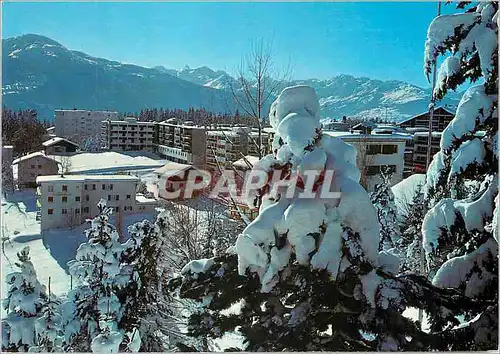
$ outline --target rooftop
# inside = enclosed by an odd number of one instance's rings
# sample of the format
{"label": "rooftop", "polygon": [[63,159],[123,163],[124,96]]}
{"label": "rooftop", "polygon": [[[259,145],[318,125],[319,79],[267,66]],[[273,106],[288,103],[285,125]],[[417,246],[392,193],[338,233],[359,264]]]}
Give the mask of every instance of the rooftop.
{"label": "rooftop", "polygon": [[148,168],[156,168],[165,164],[165,160],[159,160],[153,153],[143,152],[125,152],[105,151],[103,152],[86,152],[70,155],[69,156],[71,173],[98,173],[115,172],[119,170],[129,171],[130,170],[138,170]]}
{"label": "rooftop", "polygon": [[40,157],[50,160],[57,162],[55,163],[60,163],[53,157],[45,155],[43,151],[38,151],[40,152],[36,152],[28,154],[14,160],[13,160],[12,164],[18,164],[19,162],[31,159],[31,158]]}
{"label": "rooftop", "polygon": [[[428,109],[427,111],[422,112],[411,117],[405,119],[397,123],[398,125],[409,121],[415,118],[423,115],[429,113]],[[450,109],[443,106],[439,106],[434,108],[434,111],[441,109],[452,115],[455,115],[455,112]]]}
{"label": "rooftop", "polygon": [[246,155],[245,158],[246,159],[242,158],[236,161],[232,164],[235,167],[248,168],[248,166],[246,162],[245,163],[245,159],[253,166],[260,160],[259,157],[251,155]]}
{"label": "rooftop", "polygon": [[329,131],[325,131],[324,133],[331,136],[349,140],[359,140],[363,139],[378,140],[385,140],[398,141],[411,140],[412,138],[412,134],[398,133],[393,132],[392,134],[376,134],[372,132],[372,134],[362,134],[359,132],[353,132]]}
{"label": "rooftop", "polygon": [[152,204],[156,205],[158,203],[156,199],[150,198],[148,198],[141,194],[137,194],[135,199],[138,204],[148,204],[146,205]]}
{"label": "rooftop", "polygon": [[42,144],[44,147],[48,147],[56,144],[62,141],[64,141],[77,147],[78,147],[78,144],[71,141],[67,139],[60,137],[54,137],[50,139],[42,143]]}
{"label": "rooftop", "polygon": [[155,173],[160,175],[163,177],[169,177],[178,175],[183,172],[189,169],[196,169],[195,167],[191,165],[173,162],[168,162],[168,163],[163,166],[164,167],[159,168],[154,171]]}
{"label": "rooftop", "polygon": [[135,176],[125,175],[64,175],[62,178],[61,175],[50,175],[46,176],[39,176],[35,179],[37,183],[53,182],[59,182],[72,181],[76,182],[93,181],[113,180],[114,181],[129,181],[134,182],[139,181],[139,178]]}

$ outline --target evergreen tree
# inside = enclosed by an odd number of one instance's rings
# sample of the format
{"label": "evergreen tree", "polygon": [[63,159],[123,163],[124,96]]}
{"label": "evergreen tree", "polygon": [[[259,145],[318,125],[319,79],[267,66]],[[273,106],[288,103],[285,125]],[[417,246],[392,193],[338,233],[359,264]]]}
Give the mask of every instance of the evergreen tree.
{"label": "evergreen tree", "polygon": [[391,183],[392,173],[387,165],[381,169],[380,178],[382,182],[375,186],[375,190],[370,194],[370,198],[377,212],[379,227],[380,225],[380,240],[378,249],[379,251],[388,250],[396,246],[400,237],[400,231],[398,226],[397,211],[394,199],[394,195],[391,188]]}
{"label": "evergreen tree", "polygon": [[15,264],[20,270],[7,275],[6,282],[8,286],[7,295],[3,302],[4,309],[7,311],[7,315],[2,320],[2,350],[15,351],[26,351],[36,343],[35,334],[35,324],[42,313],[42,309],[47,300],[47,296],[45,287],[41,285],[37,277],[33,264],[30,259],[29,252],[30,250],[28,246],[16,254],[19,260]]}
{"label": "evergreen tree", "polygon": [[421,229],[423,219],[427,210],[423,192],[421,186],[416,190],[408,209],[408,213],[404,215],[404,219],[400,226],[401,236],[397,244],[397,248],[403,252],[401,271],[411,271],[420,274],[421,263],[423,258],[424,258],[422,242],[422,233]]}
{"label": "evergreen tree", "polygon": [[[475,333],[475,337],[457,336],[455,340],[457,344],[474,339],[471,349],[498,348],[498,321],[488,320],[498,318],[498,305],[490,306],[491,302],[498,304],[498,242],[493,236],[491,225],[495,207],[494,200],[498,193],[498,26],[498,2],[460,2],[457,6],[461,13],[439,16],[429,25],[425,54],[425,71],[429,75],[439,56],[450,54],[443,61],[437,74],[437,84],[433,94],[436,101],[445,96],[448,90],[453,90],[463,83],[468,82],[472,84],[465,92],[459,104],[454,118],[443,132],[440,145],[441,150],[435,155],[427,173],[426,192],[432,207],[425,216],[422,227],[423,240],[433,284],[439,288],[458,288],[462,294],[477,300],[477,306],[474,312],[480,319],[467,323],[463,330]],[[467,315],[466,320],[470,319],[474,315]],[[477,187],[468,188],[471,184]]]}
{"label": "evergreen tree", "polygon": [[[272,181],[255,193],[248,194],[252,202],[260,206],[260,214],[239,236],[234,247],[223,256],[189,262],[182,271],[183,277],[170,280],[169,285],[174,289],[179,287],[181,297],[200,301],[204,310],[189,317],[189,334],[204,341],[221,337],[228,332],[236,332],[244,338],[246,351],[269,351],[424,350],[453,348],[453,325],[458,324],[455,315],[464,308],[468,311],[474,308],[475,302],[452,291],[434,288],[426,279],[413,274],[397,276],[398,260],[388,255],[381,257],[377,251],[379,234],[376,212],[365,191],[358,183],[360,174],[357,168],[354,148],[339,139],[321,133],[319,119],[319,105],[314,91],[306,86],[286,88],[271,107],[270,121],[278,136],[273,147],[276,153],[265,157],[253,168],[272,174],[276,171],[286,180]],[[431,319],[431,333],[422,332],[414,322],[401,315],[407,306],[425,308]],[[341,192],[333,197],[305,199],[298,196],[309,182],[317,192],[326,180],[328,191]],[[287,180],[297,180],[297,190],[290,191],[282,184]],[[322,172],[308,181],[307,170]],[[328,181],[325,176],[328,171],[334,171],[332,180]]]}
{"label": "evergreen tree", "polygon": [[59,310],[60,302],[55,295],[50,292],[50,279],[49,277],[48,298],[44,305],[42,306],[41,315],[35,322],[36,342],[35,346],[30,347],[29,352],[63,352],[63,344],[64,336],[62,324],[63,320]]}
{"label": "evergreen tree", "polygon": [[91,227],[85,231],[89,242],[80,245],[74,260],[68,263],[70,274],[78,280],[79,285],[68,294],[68,301],[63,304],[63,311],[67,349],[78,351],[117,351],[123,347],[127,347],[130,342],[131,333],[136,331],[126,331],[120,325],[124,311],[123,307],[128,297],[122,292],[131,287],[130,282],[137,281],[137,273],[133,267],[121,264],[124,246],[118,242],[119,236],[114,226],[108,222],[112,209],[106,207],[106,201],[102,198],[98,204],[100,214],[91,221]]}

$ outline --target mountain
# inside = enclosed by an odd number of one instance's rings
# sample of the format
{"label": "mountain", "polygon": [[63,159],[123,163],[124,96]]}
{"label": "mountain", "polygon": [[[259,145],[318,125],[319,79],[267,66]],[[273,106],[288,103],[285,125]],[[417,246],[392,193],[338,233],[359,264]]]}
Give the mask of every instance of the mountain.
{"label": "mountain", "polygon": [[195,84],[159,70],[93,57],[81,52],[69,50],[54,40],[38,35],[29,34],[2,40],[3,57],[2,55],[3,76],[2,95],[4,105],[10,108],[35,108],[39,113],[39,117],[52,119],[55,110],[60,108],[101,109],[115,110],[123,112],[137,111],[143,108],[161,107],[186,109],[192,107],[201,107],[218,112],[227,110],[227,101],[226,92]]}
{"label": "mountain", "polygon": [[[293,80],[283,84],[282,86],[305,84],[314,88],[319,98],[322,115],[324,119],[346,116],[356,117],[365,120],[380,118],[392,121],[398,121],[416,114],[427,111],[431,92],[430,88],[425,89],[409,83],[395,80],[385,81],[362,77],[358,78],[350,75],[341,75],[325,80],[312,79],[304,80]],[[188,67],[179,71],[170,69],[169,72],[178,77],[194,83],[219,89],[227,89],[232,85],[237,85],[236,80],[224,71],[214,71],[206,67],[192,69]],[[457,106],[462,94],[450,92],[440,104],[445,105],[452,109]]]}
{"label": "mountain", "polygon": [[[187,66],[181,70],[169,69],[162,66],[147,68],[94,57],[81,52],[69,50],[57,42],[44,36],[30,34],[2,40],[3,83],[2,88],[3,104],[10,108],[36,108],[41,118],[52,119],[54,108],[106,109],[129,112],[151,107],[178,108],[201,107],[217,112],[227,111],[232,103],[230,88],[232,84],[238,91],[237,81],[226,72],[204,66],[194,69]],[[305,84],[312,86],[316,91],[320,100],[323,118],[339,118],[345,115],[358,117],[362,119],[387,118],[396,121],[427,110],[431,90],[400,81],[384,81],[346,75],[340,75],[326,80],[311,79],[286,82],[283,86]],[[452,94],[442,103],[453,107],[457,105],[460,95]]]}

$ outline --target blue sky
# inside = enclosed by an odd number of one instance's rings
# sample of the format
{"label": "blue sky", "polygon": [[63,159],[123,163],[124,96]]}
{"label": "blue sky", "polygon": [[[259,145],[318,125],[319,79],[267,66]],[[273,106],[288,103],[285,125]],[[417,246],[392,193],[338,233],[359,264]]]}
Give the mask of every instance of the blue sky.
{"label": "blue sky", "polygon": [[386,80],[403,80],[422,86],[428,86],[422,70],[423,62],[423,50],[427,27],[435,16],[437,7],[435,2],[417,3],[179,3],[2,3],[2,34],[4,38],[29,33],[41,34],[56,40],[70,49],[83,51],[90,55],[150,67],[159,64],[169,68],[196,67],[203,65],[232,72],[237,68],[243,55],[248,52],[251,42],[261,38],[272,41],[276,65],[283,66],[291,61],[293,78],[328,78],[342,73]]}

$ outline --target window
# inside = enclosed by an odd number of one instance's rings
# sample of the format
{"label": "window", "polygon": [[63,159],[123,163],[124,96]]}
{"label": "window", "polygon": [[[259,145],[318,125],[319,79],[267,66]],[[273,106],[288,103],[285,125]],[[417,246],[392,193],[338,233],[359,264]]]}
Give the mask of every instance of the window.
{"label": "window", "polygon": [[30,174],[31,177],[35,177],[35,174],[33,173]]}
{"label": "window", "polygon": [[89,213],[89,207],[84,207],[83,210],[84,213]]}
{"label": "window", "polygon": [[80,200],[80,196],[76,196],[75,199],[76,202],[79,202]]}
{"label": "window", "polygon": [[382,148],[382,153],[385,154],[393,154],[397,153],[397,145],[383,145]]}
{"label": "window", "polygon": [[65,203],[67,202],[67,196],[62,196],[62,202]]}
{"label": "window", "polygon": [[131,195],[127,195],[126,198],[127,199],[131,199]]}
{"label": "window", "polygon": [[96,186],[94,183],[92,186],[92,190],[96,190]]}
{"label": "window", "polygon": [[88,186],[86,183],[84,186],[84,190],[88,190]]}
{"label": "window", "polygon": [[116,208],[115,206],[115,211],[118,212],[120,211],[118,210],[120,210],[118,206]]}
{"label": "window", "polygon": [[62,190],[63,192],[67,192],[68,188],[68,186],[66,185],[62,185]]}
{"label": "window", "polygon": [[367,166],[366,169],[366,175],[369,176],[374,176],[379,174],[380,172],[380,166]]}
{"label": "window", "polygon": [[112,190],[113,190],[113,184],[110,184],[109,189]]}
{"label": "window", "polygon": [[48,192],[54,192],[54,186],[53,185],[49,185],[48,188]]}
{"label": "window", "polygon": [[48,209],[48,215],[53,215],[53,209]]}
{"label": "window", "polygon": [[108,201],[111,201],[111,195],[108,195]]}
{"label": "window", "polygon": [[38,169],[41,169],[42,167],[42,165],[38,165]]}
{"label": "window", "polygon": [[119,198],[119,195],[116,195],[115,197],[115,201],[116,199],[118,202]]}
{"label": "window", "polygon": [[61,211],[61,215],[62,213],[63,215],[67,214],[67,209],[63,208]]}
{"label": "window", "polygon": [[29,166],[33,169],[35,168],[35,165],[33,165]]}
{"label": "window", "polygon": [[75,214],[80,214],[80,209],[75,209]]}
{"label": "window", "polygon": [[106,189],[106,185],[104,184],[102,184],[102,190],[105,190]]}
{"label": "window", "polygon": [[366,150],[366,154],[369,155],[373,155],[380,154],[381,152],[381,145],[367,145]]}
{"label": "window", "polygon": [[53,196],[49,196],[48,198],[48,202],[52,203],[53,201]]}
{"label": "window", "polygon": [[89,195],[86,195],[85,197],[85,201],[89,201]]}

